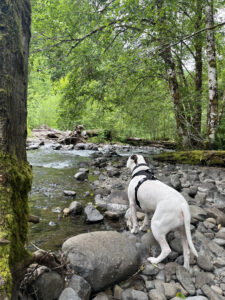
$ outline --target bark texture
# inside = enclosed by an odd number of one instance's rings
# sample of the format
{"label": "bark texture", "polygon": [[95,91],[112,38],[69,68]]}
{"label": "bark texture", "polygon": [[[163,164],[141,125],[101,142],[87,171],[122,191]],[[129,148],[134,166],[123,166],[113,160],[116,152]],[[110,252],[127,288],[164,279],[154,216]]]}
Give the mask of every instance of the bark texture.
{"label": "bark texture", "polygon": [[206,49],[208,65],[208,81],[209,99],[208,112],[207,121],[208,135],[209,143],[212,144],[214,143],[216,136],[216,131],[218,123],[218,90],[217,77],[216,56],[215,43],[214,32],[212,28],[214,24],[213,9],[213,0],[207,0],[207,4],[205,9],[206,21],[206,25],[207,31],[206,35],[207,41]]}
{"label": "bark texture", "polygon": [[161,55],[165,63],[169,86],[171,97],[173,101],[174,111],[176,123],[178,137],[181,142],[183,146],[188,146],[189,142],[189,139],[187,135],[185,122],[186,122],[185,114],[179,89],[176,72],[175,68],[175,64],[172,56],[171,49],[166,50],[168,51],[162,53]]}
{"label": "bark texture", "polygon": [[27,131],[26,126],[26,119],[27,113],[26,104],[27,82],[27,74],[30,33],[30,5],[29,0],[0,0],[0,71],[1,69],[0,78],[0,149],[4,152],[14,154],[20,159],[26,159],[26,147],[25,147]]}
{"label": "bark texture", "polygon": [[[195,50],[195,68],[196,72],[195,77],[195,88],[196,94],[195,101],[195,105],[193,121],[193,127],[199,135],[200,133],[201,135],[201,126],[202,104],[202,74],[203,70],[202,57],[203,39],[201,34],[195,37],[195,44],[194,42]],[[200,30],[202,23],[202,2],[201,0],[197,0],[196,3],[196,10],[195,25],[195,29],[196,31]]]}
{"label": "bark texture", "polygon": [[30,189],[32,178],[31,169],[26,160],[26,132],[27,100],[26,96],[27,92],[27,77],[30,31],[30,5],[29,0],[0,0],[0,104],[0,300],[4,299],[17,299],[18,288],[21,278],[21,273],[22,265],[29,259],[30,255],[25,249],[24,245],[27,238],[28,227],[27,223],[29,214],[28,201],[28,193]]}

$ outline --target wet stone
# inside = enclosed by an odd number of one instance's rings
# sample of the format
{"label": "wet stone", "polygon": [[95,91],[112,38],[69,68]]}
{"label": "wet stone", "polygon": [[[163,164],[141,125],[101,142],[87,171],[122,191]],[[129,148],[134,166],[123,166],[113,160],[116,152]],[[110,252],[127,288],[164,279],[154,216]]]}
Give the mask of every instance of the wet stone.
{"label": "wet stone", "polygon": [[176,274],[177,278],[181,284],[187,291],[190,295],[194,295],[195,293],[195,288],[193,284],[192,279],[190,274],[185,268],[181,266],[177,266],[176,270]]}

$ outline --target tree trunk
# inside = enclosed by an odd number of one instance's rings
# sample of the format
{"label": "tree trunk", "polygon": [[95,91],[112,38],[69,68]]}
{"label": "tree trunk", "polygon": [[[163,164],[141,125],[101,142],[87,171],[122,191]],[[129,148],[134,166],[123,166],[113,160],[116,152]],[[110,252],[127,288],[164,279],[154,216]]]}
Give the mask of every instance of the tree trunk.
{"label": "tree trunk", "polygon": [[207,0],[206,9],[205,7],[206,23],[207,32],[206,35],[207,41],[206,50],[208,65],[208,81],[209,99],[208,110],[207,121],[208,139],[210,146],[215,142],[217,125],[218,125],[218,91],[217,78],[216,57],[214,33],[212,28],[214,24],[213,11],[213,0]]}
{"label": "tree trunk", "polygon": [[[201,126],[202,104],[202,55],[203,39],[201,34],[195,37],[194,48],[195,46],[195,89],[196,93],[194,109],[193,126],[197,134],[201,135]],[[195,26],[195,30],[197,31],[201,28],[202,22],[202,0],[197,0],[196,3],[196,7]]]}
{"label": "tree trunk", "polygon": [[21,267],[31,255],[26,251],[24,246],[27,239],[29,210],[28,205],[28,193],[31,187],[32,176],[31,169],[26,159],[26,127],[27,105],[26,101],[27,87],[27,71],[30,34],[30,4],[29,0],[0,0],[0,68],[1,72],[0,77],[0,299],[17,299],[18,287],[21,279],[20,274]]}
{"label": "tree trunk", "polygon": [[181,97],[179,90],[177,78],[175,68],[175,64],[172,56],[171,49],[167,49],[167,51],[164,51],[161,55],[165,63],[167,75],[168,77],[169,87],[171,95],[173,101],[175,117],[176,122],[177,134],[179,141],[180,142],[181,142],[183,146],[190,146],[189,143],[189,138],[187,133],[185,113],[183,107]]}

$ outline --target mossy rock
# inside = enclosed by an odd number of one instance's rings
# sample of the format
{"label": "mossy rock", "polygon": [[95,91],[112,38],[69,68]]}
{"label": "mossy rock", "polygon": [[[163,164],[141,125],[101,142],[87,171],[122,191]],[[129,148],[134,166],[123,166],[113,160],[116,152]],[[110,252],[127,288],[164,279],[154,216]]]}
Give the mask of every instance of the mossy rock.
{"label": "mossy rock", "polygon": [[154,160],[162,161],[172,163],[190,164],[195,165],[216,166],[225,167],[225,151],[215,151],[199,150],[196,150],[192,151],[186,151],[170,152],[166,152],[152,156]]}

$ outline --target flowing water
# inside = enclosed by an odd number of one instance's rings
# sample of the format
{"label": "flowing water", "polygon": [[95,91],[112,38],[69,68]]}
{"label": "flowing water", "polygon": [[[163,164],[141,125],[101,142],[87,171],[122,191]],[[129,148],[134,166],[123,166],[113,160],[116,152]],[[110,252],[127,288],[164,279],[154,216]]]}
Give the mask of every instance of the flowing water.
{"label": "flowing water", "polygon": [[[98,179],[93,175],[89,175],[88,182],[75,181],[74,175],[79,168],[81,163],[84,164],[91,160],[91,155],[94,151],[80,150],[63,150],[57,151],[50,149],[43,149],[28,151],[28,160],[33,167],[33,171],[34,175],[32,189],[29,198],[29,203],[32,214],[37,215],[40,219],[40,223],[36,224],[30,223],[29,243],[28,247],[32,249],[32,244],[46,250],[55,250],[60,249],[63,242],[70,237],[81,233],[98,230],[107,230],[119,225],[105,221],[97,224],[85,224],[84,215],[70,216],[64,217],[60,211],[67,207],[74,200],[79,201],[85,205],[89,202],[93,202],[94,198],[93,192],[90,187],[90,182]],[[73,190],[77,193],[75,198],[65,196],[63,190]],[[82,196],[88,191],[91,193],[88,197]]]}

